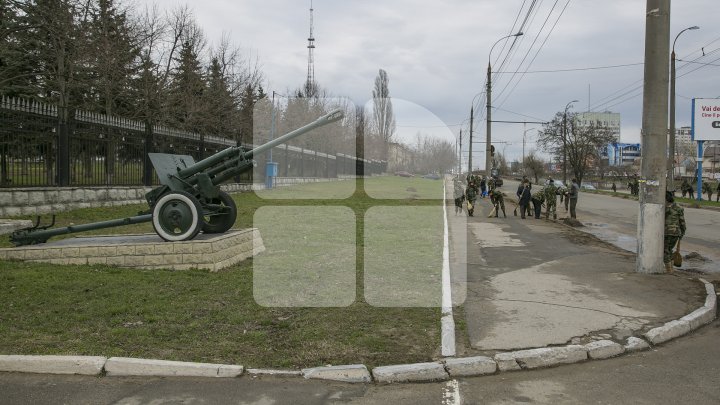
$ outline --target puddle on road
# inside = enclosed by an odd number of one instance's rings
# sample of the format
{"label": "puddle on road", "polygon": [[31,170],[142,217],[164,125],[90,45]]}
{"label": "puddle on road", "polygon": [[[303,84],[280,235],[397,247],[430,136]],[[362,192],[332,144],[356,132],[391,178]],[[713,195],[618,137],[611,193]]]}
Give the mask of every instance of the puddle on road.
{"label": "puddle on road", "polygon": [[[611,229],[608,224],[596,223],[584,223],[585,227],[583,231],[593,235],[604,241],[629,252],[633,253],[637,253],[637,237],[619,233]],[[691,272],[716,273],[720,272],[720,268],[717,265],[718,258],[707,257],[708,261],[696,261],[684,260],[683,266],[679,269]],[[684,255],[690,253],[690,251],[680,250]]]}
{"label": "puddle on road", "polygon": [[635,237],[619,233],[611,230],[607,224],[602,224],[586,223],[584,231],[593,235],[604,241],[622,249],[635,253],[637,252],[637,238]]}

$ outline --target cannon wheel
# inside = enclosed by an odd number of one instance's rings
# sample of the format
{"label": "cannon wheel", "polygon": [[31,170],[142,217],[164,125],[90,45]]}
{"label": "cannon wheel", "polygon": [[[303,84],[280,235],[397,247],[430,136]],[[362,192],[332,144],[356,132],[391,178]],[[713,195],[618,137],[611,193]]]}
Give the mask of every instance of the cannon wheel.
{"label": "cannon wheel", "polygon": [[220,190],[218,199],[212,199],[209,204],[222,205],[222,212],[211,215],[205,215],[203,218],[202,231],[205,233],[223,233],[230,229],[235,223],[237,216],[237,209],[236,204],[232,197],[228,194]]}
{"label": "cannon wheel", "polygon": [[181,241],[193,239],[199,232],[203,223],[202,218],[202,208],[199,202],[195,197],[188,193],[183,191],[177,191],[165,195],[159,199],[153,208],[152,222],[154,230],[163,239],[167,241]]}

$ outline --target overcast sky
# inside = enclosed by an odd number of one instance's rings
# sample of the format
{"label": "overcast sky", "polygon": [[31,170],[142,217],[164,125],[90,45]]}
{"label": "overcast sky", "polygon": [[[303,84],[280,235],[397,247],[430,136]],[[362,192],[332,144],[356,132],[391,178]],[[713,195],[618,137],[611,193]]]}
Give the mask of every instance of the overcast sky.
{"label": "overcast sky", "polygon": [[[314,0],[315,74],[317,83],[333,95],[349,97],[358,104],[368,103],[379,68],[388,71],[390,93],[394,100],[399,137],[409,142],[418,133],[438,135],[454,142],[462,128],[466,152],[471,102],[476,101],[475,138],[478,142],[486,138],[484,85],[490,48],[498,39],[518,31],[525,20],[521,35],[504,65],[512,40],[499,42],[492,54],[493,76],[493,120],[518,121],[548,121],[569,102],[576,99],[571,111],[610,111],[622,114],[622,142],[640,142],[646,0],[399,0],[371,1],[349,0]],[[229,34],[233,41],[260,62],[268,92],[293,90],[303,85],[307,71],[310,0],[156,0],[163,10],[187,3],[211,42],[217,42],[223,33]],[[678,62],[677,99],[677,126],[690,125],[690,99],[720,97],[720,29],[717,24],[718,0],[677,0],[672,2],[670,43],[683,28],[698,25],[701,29],[684,32],[676,44],[677,58],[695,63]],[[492,129],[493,141],[500,152],[504,149],[510,160],[521,159],[523,129],[540,128],[540,124],[494,124]],[[484,144],[475,144],[473,167],[484,167]],[[533,148],[534,131],[529,129],[527,151]],[[587,70],[595,68],[620,65],[630,66]]]}

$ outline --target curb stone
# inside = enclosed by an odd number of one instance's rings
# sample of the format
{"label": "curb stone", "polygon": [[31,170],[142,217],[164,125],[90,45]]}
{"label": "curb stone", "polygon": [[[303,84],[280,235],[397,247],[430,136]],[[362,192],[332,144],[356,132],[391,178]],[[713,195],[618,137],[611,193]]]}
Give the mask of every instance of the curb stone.
{"label": "curb stone", "polygon": [[491,358],[483,356],[476,356],[478,357],[458,358],[445,359],[445,367],[452,378],[493,374],[498,370],[498,364]]}
{"label": "curb stone", "polygon": [[591,359],[604,359],[614,357],[619,355],[625,352],[625,348],[621,345],[613,341],[609,340],[600,340],[584,345],[588,352],[588,357]]}
{"label": "curb stone", "polygon": [[650,348],[650,344],[646,341],[640,338],[634,337],[629,337],[625,346],[624,345],[624,350],[628,353],[642,351]]}
{"label": "curb stone", "polygon": [[503,353],[495,354],[494,359],[497,363],[499,372],[512,371],[517,371],[522,369],[516,360],[513,355],[514,352],[507,352]]}
{"label": "curb stone", "polygon": [[106,357],[92,356],[54,356],[32,355],[0,355],[0,371],[9,372],[37,373],[52,374],[89,375],[100,375],[106,362]]}
{"label": "curb stone", "polygon": [[242,375],[244,370],[242,366],[172,361],[114,357],[107,360],[105,364],[105,369],[108,376],[174,376],[197,377],[216,377],[233,378]]}
{"label": "curb stone", "polygon": [[303,375],[303,371],[286,370],[264,369],[246,369],[246,371],[249,375],[254,377],[259,376],[267,376],[290,377],[299,377]]}
{"label": "curb stone", "polygon": [[588,353],[586,347],[579,345],[569,345],[567,346],[531,349],[527,350],[522,350],[509,353],[517,362],[522,369],[530,369],[550,367],[562,364],[570,364],[588,360]]}
{"label": "curb stone", "polygon": [[372,370],[372,374],[377,382],[382,383],[407,382],[420,382],[445,381],[449,379],[449,375],[442,363],[436,362],[430,363],[422,363],[399,365],[377,367]]}
{"label": "curb stone", "polygon": [[355,383],[368,383],[372,382],[372,377],[364,364],[355,365],[333,366],[302,369],[302,374],[305,379],[316,379],[337,381]]}

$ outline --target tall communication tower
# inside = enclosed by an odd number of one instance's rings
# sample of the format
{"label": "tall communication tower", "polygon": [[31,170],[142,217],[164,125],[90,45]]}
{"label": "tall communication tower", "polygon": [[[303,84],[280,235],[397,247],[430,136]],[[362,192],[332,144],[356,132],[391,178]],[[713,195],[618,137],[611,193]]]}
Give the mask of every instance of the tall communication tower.
{"label": "tall communication tower", "polygon": [[314,49],[315,47],[314,42],[315,40],[313,32],[314,19],[313,18],[313,5],[311,0],[310,3],[310,34],[308,40],[308,65],[307,78],[305,86],[305,92],[307,97],[314,96],[316,92],[315,78],[314,65]]}

